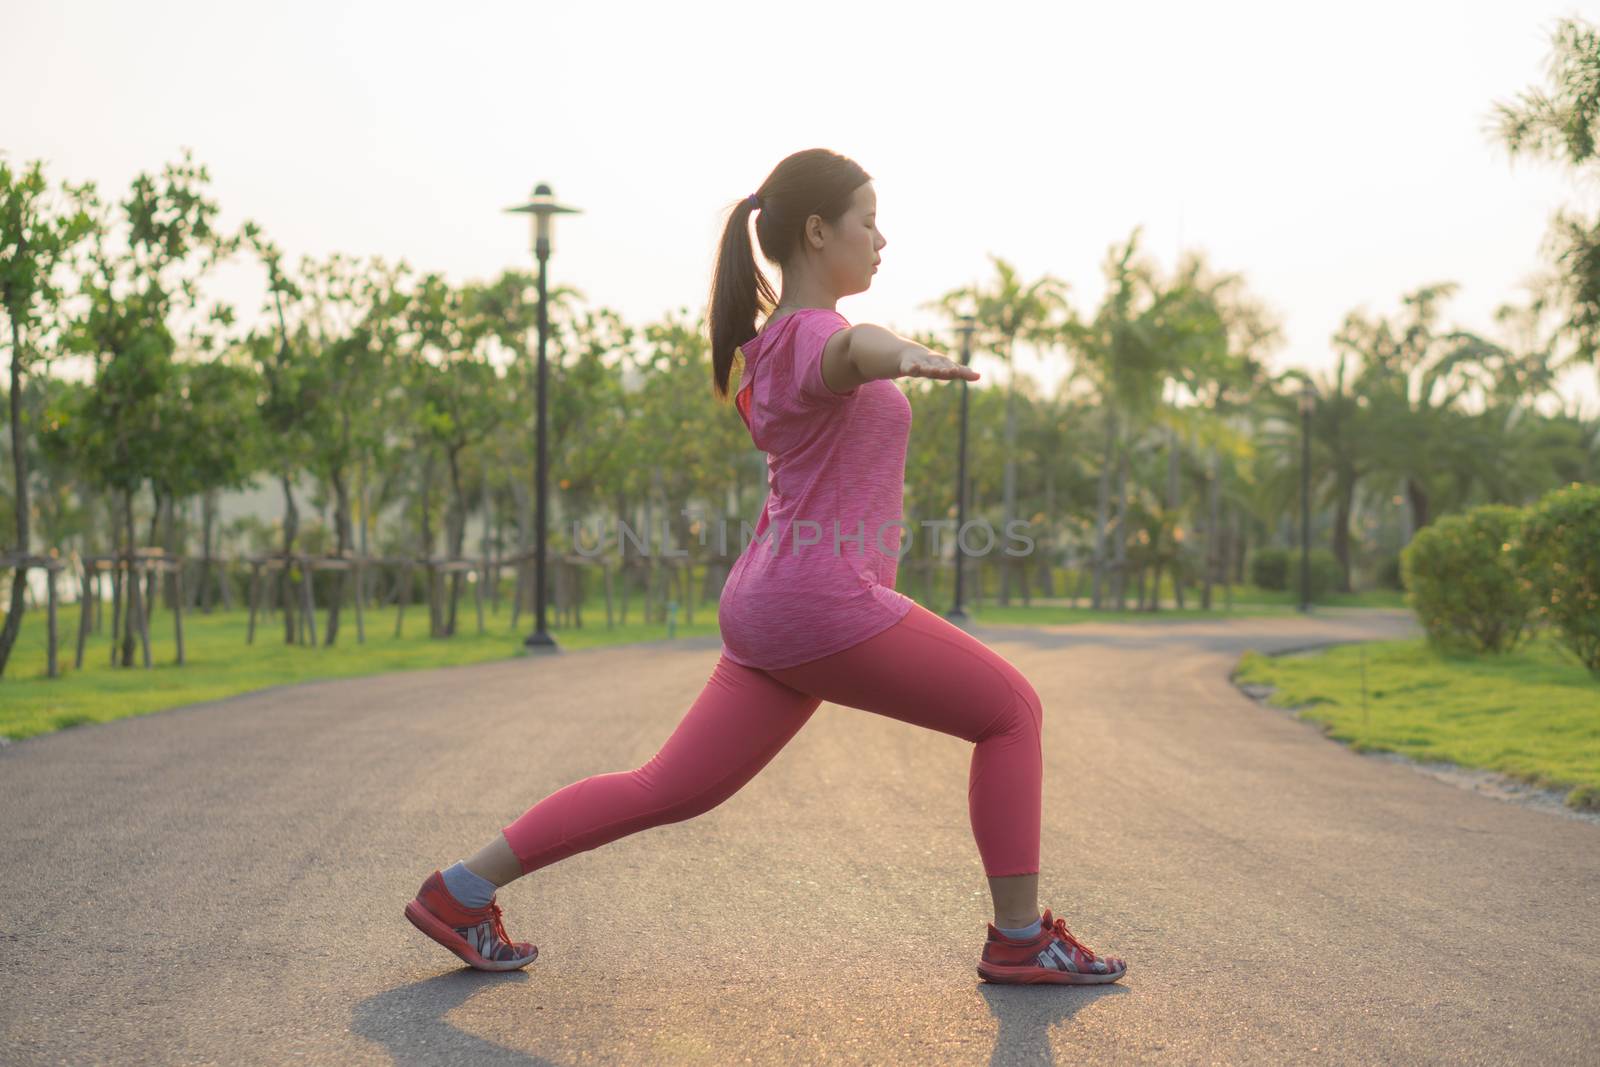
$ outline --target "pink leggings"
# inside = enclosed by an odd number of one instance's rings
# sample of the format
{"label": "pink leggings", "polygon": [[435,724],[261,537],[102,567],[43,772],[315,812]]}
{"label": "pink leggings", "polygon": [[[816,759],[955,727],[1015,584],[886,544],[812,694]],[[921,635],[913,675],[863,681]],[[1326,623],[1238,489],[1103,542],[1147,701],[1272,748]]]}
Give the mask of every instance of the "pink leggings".
{"label": "pink leggings", "polygon": [[686,820],[716,807],[754,777],[806,723],[822,701],[865,710],[963,738],[974,743],[969,778],[969,815],[980,858],[990,878],[1039,872],[1042,766],[1042,706],[1034,689],[1015,667],[974,637],[916,603],[903,619],[880,633],[843,651],[787,669],[758,670],[720,657],[704,689],[659,751],[638,769],[593,775],[550,794],[501,831],[527,873],[649,827]]}

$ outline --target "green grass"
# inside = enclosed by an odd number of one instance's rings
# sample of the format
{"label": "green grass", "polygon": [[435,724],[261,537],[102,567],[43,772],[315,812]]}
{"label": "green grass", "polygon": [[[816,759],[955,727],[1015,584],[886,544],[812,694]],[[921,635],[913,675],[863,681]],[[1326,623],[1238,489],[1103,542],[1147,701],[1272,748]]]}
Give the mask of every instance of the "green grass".
{"label": "green grass", "polygon": [[[1316,607],[1351,608],[1383,608],[1406,609],[1404,593],[1396,590],[1379,589],[1362,591],[1348,594],[1332,593],[1315,602]],[[1263,590],[1252,586],[1235,586],[1235,603],[1249,603],[1253,605],[1273,605],[1290,607],[1297,610],[1298,594],[1290,591]]]}
{"label": "green grass", "polygon": [[[18,739],[86,723],[105,721],[216,699],[287,683],[508,659],[522,653],[521,639],[532,630],[532,615],[524,612],[513,634],[508,606],[498,615],[486,611],[486,634],[477,635],[475,614],[468,599],[458,617],[456,637],[436,640],[428,638],[426,613],[414,605],[406,611],[404,637],[395,639],[393,609],[366,613],[366,643],[357,645],[353,611],[343,611],[338,642],[333,648],[285,645],[281,615],[258,624],[254,644],[246,644],[247,614],[242,611],[184,615],[186,665],[177,667],[171,614],[158,610],[150,620],[152,668],[145,670],[136,648],[134,668],[110,667],[109,606],[105,610],[108,632],[90,636],[82,670],[72,669],[78,618],[76,605],[61,613],[59,623],[61,679],[48,679],[44,612],[29,610],[5,678],[0,680],[0,736]],[[638,599],[630,605],[629,625],[605,629],[603,602],[596,615],[584,610],[584,628],[557,628],[547,615],[551,632],[564,649],[664,639],[667,625],[642,623]],[[691,626],[676,625],[676,637],[717,634],[715,604]],[[319,638],[327,613],[318,611]]]}
{"label": "green grass", "polygon": [[[1435,654],[1422,639],[1337,646],[1314,654],[1276,657],[1247,652],[1234,675],[1235,681],[1275,686],[1270,703],[1287,708],[1303,707],[1296,715],[1321,724],[1325,732],[1361,751],[1379,750],[1495,771],[1537,785],[1566,791],[1565,803],[1574,808],[1600,810],[1600,683],[1544,635],[1503,657],[1451,657]],[[1366,701],[1363,708],[1362,666],[1364,660]]]}
{"label": "green grass", "polygon": [[[1181,611],[1176,608],[1170,592],[1170,583],[1164,583],[1165,596],[1160,611],[1134,610],[1135,596],[1128,596],[1128,611],[1093,610],[1085,606],[1072,607],[1066,597],[1036,598],[1026,607],[1018,596],[1009,607],[1001,607],[991,602],[995,589],[989,589],[991,599],[967,610],[976,622],[1000,625],[1055,625],[1089,622],[1155,623],[1204,618],[1235,618],[1298,615],[1298,598],[1294,593],[1259,589],[1252,586],[1234,586],[1231,609],[1220,586],[1213,587],[1213,608],[1209,611],[1201,610],[1199,592],[1193,589],[1186,591],[1186,607]],[[1332,594],[1315,603],[1314,608],[1379,608],[1406,609],[1402,592],[1379,590],[1348,594]],[[947,611],[950,599],[947,592],[939,610]],[[1079,597],[1079,605],[1087,604],[1087,597]]]}
{"label": "green grass", "polygon": [[[1002,625],[1057,625],[1092,622],[1113,622],[1135,624],[1168,622],[1204,618],[1241,618],[1295,613],[1294,607],[1243,603],[1236,601],[1232,611],[1223,608],[1219,600],[1211,611],[1204,611],[1190,604],[1180,611],[1168,603],[1156,612],[1134,610],[1130,599],[1128,611],[1121,612],[1036,602],[1030,606],[1023,606],[1019,600],[1007,607],[989,604],[968,608],[968,613],[976,623]],[[940,614],[949,609],[943,605]]]}
{"label": "green grass", "polygon": [[[531,614],[523,614],[516,633],[511,633],[509,603],[503,599],[501,613],[486,612],[486,634],[479,637],[470,596],[461,602],[457,637],[437,641],[426,636],[426,615],[416,604],[407,610],[404,638],[393,638],[394,609],[368,612],[366,644],[356,644],[353,611],[343,611],[339,641],[334,648],[285,646],[281,616],[259,621],[254,645],[246,645],[247,617],[243,611],[185,615],[186,665],[177,667],[171,614],[159,608],[152,619],[152,668],[111,668],[107,634],[91,635],[82,671],[72,669],[78,621],[76,605],[63,608],[58,621],[62,678],[46,678],[45,614],[31,609],[25,617],[19,643],[0,685],[0,736],[18,739],[92,722],[101,722],[240,694],[282,684],[505,659],[521,654],[521,640],[532,628]],[[1001,608],[988,603],[968,607],[976,623],[1000,625],[1055,625],[1091,621],[1155,622],[1202,617],[1234,617],[1295,612],[1290,596],[1235,586],[1234,609],[1226,611],[1218,588],[1213,612],[1198,612],[1196,595],[1185,612],[1093,611],[1057,603]],[[630,599],[629,625],[606,628],[603,595],[593,595],[583,608],[583,628],[559,626],[553,613],[548,617],[551,631],[564,649],[667,639],[666,623],[642,623],[642,598],[636,593]],[[716,601],[697,604],[694,625],[684,625],[681,609],[673,635],[685,638],[717,634]],[[950,581],[936,583],[934,610],[942,614],[950,605]],[[920,582],[901,584],[907,595],[921,596]],[[318,611],[319,636],[327,613]]]}

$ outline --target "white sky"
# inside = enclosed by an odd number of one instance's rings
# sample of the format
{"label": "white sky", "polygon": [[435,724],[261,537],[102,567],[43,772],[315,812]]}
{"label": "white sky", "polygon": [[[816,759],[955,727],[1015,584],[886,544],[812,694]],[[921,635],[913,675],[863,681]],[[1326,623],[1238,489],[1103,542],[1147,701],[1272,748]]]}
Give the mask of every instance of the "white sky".
{"label": "white sky", "polygon": [[[552,277],[641,325],[675,307],[701,308],[724,211],[792,150],[823,145],[856,158],[874,177],[887,248],[872,290],[840,304],[847,318],[911,330],[936,324],[920,303],[989,274],[988,252],[1013,260],[1028,279],[1049,271],[1067,280],[1079,310],[1093,310],[1106,248],[1143,223],[1147,247],[1169,267],[1179,246],[1204,248],[1217,268],[1237,270],[1284,319],[1288,340],[1275,366],[1331,366],[1330,336],[1348,310],[1396,311],[1403,290],[1441,279],[1462,284],[1449,317],[1487,333],[1496,304],[1519,297],[1552,210],[1580,193],[1555,165],[1509,161],[1487,132],[1492,104],[1542,80],[1549,33],[1559,15],[1600,16],[1572,2],[1190,3],[567,3],[211,3],[0,0],[0,145],[15,165],[43,157],[53,179],[93,180],[118,197],[138,170],[156,172],[188,146],[210,170],[226,226],[253,217],[290,255],[377,254],[465,281],[532,263],[525,219],[501,213],[542,180],[585,214],[558,219]],[[213,287],[253,320],[261,277],[239,266]],[[1594,371],[1568,376],[1563,392],[1599,407]]]}

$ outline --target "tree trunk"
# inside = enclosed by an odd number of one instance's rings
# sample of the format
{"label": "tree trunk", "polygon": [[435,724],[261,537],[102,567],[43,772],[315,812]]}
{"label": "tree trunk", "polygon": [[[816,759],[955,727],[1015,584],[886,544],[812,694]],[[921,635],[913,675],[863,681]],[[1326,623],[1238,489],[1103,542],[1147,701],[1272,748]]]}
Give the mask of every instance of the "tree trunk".
{"label": "tree trunk", "polygon": [[[1005,435],[1005,457],[1003,494],[1004,530],[1009,532],[1011,523],[1015,516],[1016,500],[1016,484],[1015,461],[1016,449],[1015,374],[1013,344],[1008,342],[1007,353],[1008,378]],[[1001,579],[999,599],[1001,606],[1009,606],[1012,584],[1014,558],[1003,554],[1000,558]]]}
{"label": "tree trunk", "polygon": [[1205,557],[1204,582],[1202,594],[1202,609],[1209,611],[1213,607],[1212,587],[1219,562],[1222,558],[1220,550],[1223,542],[1219,528],[1219,517],[1218,454],[1214,445],[1209,452],[1206,488],[1208,517],[1205,541]]}
{"label": "tree trunk", "polygon": [[[231,574],[226,559],[220,561],[218,572],[218,583],[221,593],[223,610],[232,612],[235,606]],[[220,510],[214,503],[213,508],[214,517],[219,517]]]}
{"label": "tree trunk", "polygon": [[107,526],[110,533],[108,551],[112,557],[111,582],[112,593],[111,650],[110,666],[116,667],[117,663],[117,643],[119,639],[123,592],[119,570],[116,565],[116,557],[122,536],[123,522],[116,492],[112,490],[106,494]]}
{"label": "tree trunk", "polygon": [[215,490],[209,490],[202,496],[202,556],[199,581],[200,589],[200,611],[209,615],[213,609],[212,569],[213,565],[215,523],[217,515],[217,494]]}
{"label": "tree trunk", "polygon": [[1116,417],[1114,411],[1106,408],[1106,428],[1105,451],[1097,489],[1096,522],[1092,567],[1093,575],[1091,606],[1092,610],[1101,610],[1103,602],[1103,585],[1107,576],[1107,549],[1110,497],[1110,477],[1116,454]]}
{"label": "tree trunk", "polygon": [[[463,559],[467,504],[461,479],[460,460],[461,447],[457,446],[447,451],[452,493],[452,506],[448,526],[449,554],[452,560]],[[457,609],[463,575],[458,571],[451,574],[449,612],[445,627],[445,636],[453,636],[456,631]]]}
{"label": "tree trunk", "polygon": [[[424,560],[431,559],[434,548],[434,535],[431,516],[432,494],[436,458],[432,446],[426,446],[426,454],[421,492],[421,555]],[[430,576],[425,591],[429,605],[430,637],[438,637],[440,633],[440,624],[437,614],[437,601],[433,594],[432,567],[427,567],[424,572]]]}
{"label": "tree trunk", "polygon": [[1426,488],[1417,480],[1409,476],[1404,479],[1405,492],[1412,514],[1412,534],[1426,527],[1430,521],[1430,501]]}
{"label": "tree trunk", "polygon": [[[336,555],[342,558],[348,558],[353,542],[352,518],[349,488],[342,468],[336,465],[329,472],[329,480],[334,490],[335,503]],[[326,648],[335,644],[339,627],[342,604],[354,577],[354,570],[339,571],[338,591],[330,604],[323,642]]]}
{"label": "tree trunk", "polygon": [[[372,524],[370,514],[371,510],[369,480],[369,457],[364,449],[361,455],[360,470],[359,504],[361,509],[360,526],[360,555],[364,561],[370,559],[370,543],[369,532]],[[363,583],[360,593],[364,604],[372,600],[372,584],[377,575],[368,575],[368,568],[363,569]]]}
{"label": "tree trunk", "polygon": [[425,460],[421,490],[420,541],[420,551],[423,558],[431,557],[434,545],[434,537],[431,519],[432,482],[434,477],[435,459],[432,449],[428,448]]}
{"label": "tree trunk", "polygon": [[[1185,603],[1180,560],[1182,552],[1182,542],[1179,536],[1179,516],[1181,501],[1180,472],[1180,443],[1176,429],[1172,427],[1169,431],[1169,446],[1167,506],[1173,533],[1171,571],[1177,610],[1183,610]],[[1159,611],[1159,580],[1160,570],[1158,565],[1155,598],[1155,606]]]}
{"label": "tree trunk", "polygon": [[1055,541],[1056,518],[1055,514],[1054,471],[1053,465],[1047,465],[1045,472],[1045,509],[1046,525],[1042,566],[1040,573],[1040,588],[1042,596],[1052,598],[1056,597],[1054,574],[1052,569],[1056,554]]}
{"label": "tree trunk", "polygon": [[1127,542],[1128,532],[1127,513],[1128,509],[1127,496],[1128,469],[1130,460],[1126,448],[1119,450],[1117,469],[1117,515],[1113,545],[1114,551],[1112,581],[1112,597],[1118,612],[1126,611],[1127,577]]}
{"label": "tree trunk", "polygon": [[[15,503],[17,539],[14,551],[25,557],[30,553],[30,510],[24,429],[22,423],[22,366],[23,352],[20,324],[13,316],[11,323],[10,398],[11,432],[15,487]],[[13,576],[9,611],[0,632],[0,677],[2,677],[19,632],[23,615],[28,571],[25,565],[19,565]]]}
{"label": "tree trunk", "polygon": [[285,560],[280,572],[278,585],[280,603],[284,606],[285,644],[294,645],[297,640],[297,614],[293,606],[295,602],[294,591],[292,586],[290,558],[293,552],[298,531],[298,509],[293,495],[291,476],[287,473],[281,473],[280,480],[285,499],[283,551]]}
{"label": "tree trunk", "polygon": [[1341,568],[1341,592],[1352,592],[1351,573],[1351,546],[1350,523],[1353,510],[1356,485],[1355,480],[1341,477],[1338,484],[1335,519],[1332,535],[1332,548]]}
{"label": "tree trunk", "polygon": [[121,666],[132,667],[136,639],[141,630],[142,609],[140,603],[138,575],[133,565],[136,537],[133,502],[134,491],[130,489],[124,492],[124,526],[126,565],[124,584],[126,593],[123,599],[122,647]]}
{"label": "tree trunk", "polygon": [[[479,546],[481,563],[479,574],[479,583],[493,583],[496,572],[492,566],[491,543],[491,532],[494,524],[491,495],[489,486],[488,469],[486,464],[483,476],[480,497],[483,523]],[[480,590],[480,597],[493,589],[491,584]]]}
{"label": "tree trunk", "polygon": [[1233,556],[1229,564],[1233,574],[1232,584],[1244,584],[1246,577],[1245,567],[1249,549],[1250,530],[1243,516],[1238,513],[1237,509],[1231,509],[1231,525],[1230,542]]}
{"label": "tree trunk", "polygon": [[[163,499],[163,507],[159,509],[161,516],[159,545],[163,548],[167,556],[175,560],[181,556],[181,537],[177,515],[178,501],[176,495],[168,494]],[[162,592],[162,599],[170,611],[177,609],[177,574],[175,570],[162,573],[157,580]]]}

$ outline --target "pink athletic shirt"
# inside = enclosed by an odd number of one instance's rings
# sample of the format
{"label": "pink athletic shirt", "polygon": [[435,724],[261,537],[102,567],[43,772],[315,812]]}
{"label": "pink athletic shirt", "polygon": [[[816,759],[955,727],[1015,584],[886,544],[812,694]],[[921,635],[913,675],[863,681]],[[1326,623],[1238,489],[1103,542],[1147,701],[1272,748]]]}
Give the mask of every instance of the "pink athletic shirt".
{"label": "pink athletic shirt", "polygon": [[830,308],[804,308],[770,321],[743,348],[745,367],[735,404],[756,446],[767,453],[769,492],[750,541],[732,567],[719,601],[722,652],[735,663],[762,669],[788,668],[841,651],[888,628],[907,614],[915,602],[894,589],[899,550],[906,533],[902,512],[905,460],[912,415],[910,403],[892,379],[867,381],[846,393],[834,393],[823,380],[820,361],[826,340],[849,322]]}

